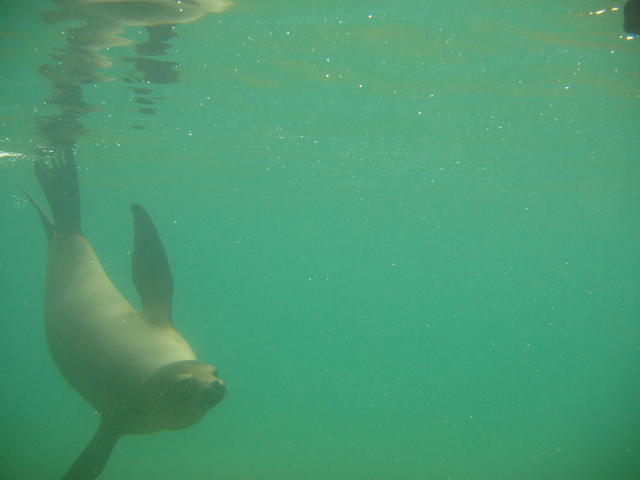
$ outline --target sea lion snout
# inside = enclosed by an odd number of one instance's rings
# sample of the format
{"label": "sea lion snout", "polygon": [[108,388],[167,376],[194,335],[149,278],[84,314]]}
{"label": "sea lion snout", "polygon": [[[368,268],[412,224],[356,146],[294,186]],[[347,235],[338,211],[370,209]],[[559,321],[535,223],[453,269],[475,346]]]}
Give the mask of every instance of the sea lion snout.
{"label": "sea lion snout", "polygon": [[206,391],[204,397],[204,404],[207,408],[211,408],[222,400],[226,392],[226,386],[224,381],[218,378],[217,378],[209,383],[209,387]]}
{"label": "sea lion snout", "polygon": [[226,385],[217,375],[216,367],[196,361],[180,361],[165,366],[156,374],[149,384],[149,393],[156,398],[157,407],[153,421],[158,429],[181,429],[194,424],[214,406],[222,400],[226,391]]}

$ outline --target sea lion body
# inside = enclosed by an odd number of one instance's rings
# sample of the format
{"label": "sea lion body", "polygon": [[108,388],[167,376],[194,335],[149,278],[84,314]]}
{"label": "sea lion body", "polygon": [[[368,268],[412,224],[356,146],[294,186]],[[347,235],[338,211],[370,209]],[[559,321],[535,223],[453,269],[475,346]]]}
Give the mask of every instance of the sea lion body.
{"label": "sea lion body", "polygon": [[[172,326],[157,326],[146,321],[130,304],[110,281],[90,244],[84,236],[60,234],[53,237],[49,244],[45,297],[45,320],[47,340],[54,360],[69,383],[99,412],[107,412],[125,407],[132,407],[143,399],[143,387],[151,376],[164,366],[174,362],[197,359],[195,354],[181,335]],[[163,429],[162,425],[149,424],[147,417],[139,418],[140,422],[128,422],[123,425],[124,433],[150,433]]]}
{"label": "sea lion body", "polygon": [[213,366],[199,362],[189,344],[173,327],[171,319],[172,278],[163,246],[151,219],[141,206],[133,204],[134,224],[133,280],[142,302],[142,312],[135,310],[109,279],[90,243],[81,231],[77,173],[72,151],[64,150],[55,162],[35,161],[36,174],[52,210],[53,220],[29,197],[38,210],[46,230],[48,242],[48,256],[45,286],[45,321],[47,341],[54,361],[66,379],[101,415],[100,427],[87,447],[63,478],[67,480],[91,480],[99,475],[119,437],[125,434],[140,434],[185,428],[199,421],[209,409],[223,398],[226,388]]}

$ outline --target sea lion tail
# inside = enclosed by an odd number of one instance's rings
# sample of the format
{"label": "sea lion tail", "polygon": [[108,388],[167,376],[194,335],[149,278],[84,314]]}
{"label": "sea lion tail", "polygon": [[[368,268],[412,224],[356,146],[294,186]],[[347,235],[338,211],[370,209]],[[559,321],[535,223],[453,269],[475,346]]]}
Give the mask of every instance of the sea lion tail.
{"label": "sea lion tail", "polygon": [[103,416],[98,429],[87,446],[75,461],[61,480],[93,480],[102,472],[106,464],[115,445],[122,434],[112,423],[105,421]]}
{"label": "sea lion tail", "polygon": [[42,218],[49,237],[52,232],[68,234],[81,234],[80,203],[79,187],[76,164],[72,147],[65,147],[56,152],[58,156],[46,158],[38,157],[34,162],[35,175],[46,197],[53,216],[53,222],[50,221],[42,209],[28,196],[30,200],[36,207]]}
{"label": "sea lion tail", "polygon": [[26,191],[20,187],[16,186],[23,194],[26,198],[33,206],[36,210],[40,217],[44,227],[47,238],[47,240],[50,240],[54,230],[53,222],[49,216],[40,204]]}

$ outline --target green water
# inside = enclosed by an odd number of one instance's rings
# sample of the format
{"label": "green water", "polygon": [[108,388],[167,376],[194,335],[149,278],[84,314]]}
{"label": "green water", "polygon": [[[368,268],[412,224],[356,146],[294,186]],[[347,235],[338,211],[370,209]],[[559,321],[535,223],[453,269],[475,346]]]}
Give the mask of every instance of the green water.
{"label": "green water", "polygon": [[[88,132],[77,144],[85,229],[115,284],[137,303],[129,272],[132,230],[128,204],[140,201],[152,214],[167,249],[175,280],[174,322],[203,360],[215,364],[230,388],[226,399],[190,430],[122,438],[100,479],[277,480],[413,480],[631,480],[640,478],[640,291],[639,40],[624,39],[621,12],[587,13],[621,4],[605,0],[477,1],[239,1],[229,10],[179,27],[166,59],[180,63],[180,83],[152,86],[159,99],[155,115],[141,115],[122,80],[131,46],[102,51],[114,64],[104,73],[115,80],[84,86],[85,100],[99,109],[81,119]],[[40,140],[35,125],[51,86],[37,70],[64,41],[64,24],[45,24],[40,16],[52,3],[2,0],[0,20],[0,151],[25,154],[0,158],[0,346],[0,479],[59,479],[94,432],[98,418],[54,368],[44,340],[42,313],[45,240],[36,216],[14,185],[40,194],[29,163]],[[140,36],[134,27],[125,36]]]}

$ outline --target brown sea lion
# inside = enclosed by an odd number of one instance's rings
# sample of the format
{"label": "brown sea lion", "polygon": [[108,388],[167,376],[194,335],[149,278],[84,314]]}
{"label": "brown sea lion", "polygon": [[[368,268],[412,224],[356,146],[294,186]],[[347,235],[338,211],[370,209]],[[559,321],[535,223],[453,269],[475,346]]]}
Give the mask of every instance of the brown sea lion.
{"label": "brown sea lion", "polygon": [[80,201],[77,172],[73,151],[64,147],[55,159],[38,159],[35,163],[35,173],[50,206],[52,219],[29,197],[41,216],[48,240],[48,259],[46,275],[45,304],[46,335],[53,359],[66,379],[100,414],[100,424],[93,438],[65,475],[63,480],[86,480],[96,478],[103,469],[116,442],[123,434],[144,434],[164,430],[182,429],[198,422],[206,412],[223,398],[226,388],[213,366],[199,362],[186,340],[174,329],[171,318],[172,278],[165,252],[157,232],[149,216],[140,205],[132,205],[134,220],[134,251],[132,259],[133,281],[141,298],[142,312],[136,311],[111,282],[87,238],[82,234],[80,222]]}

